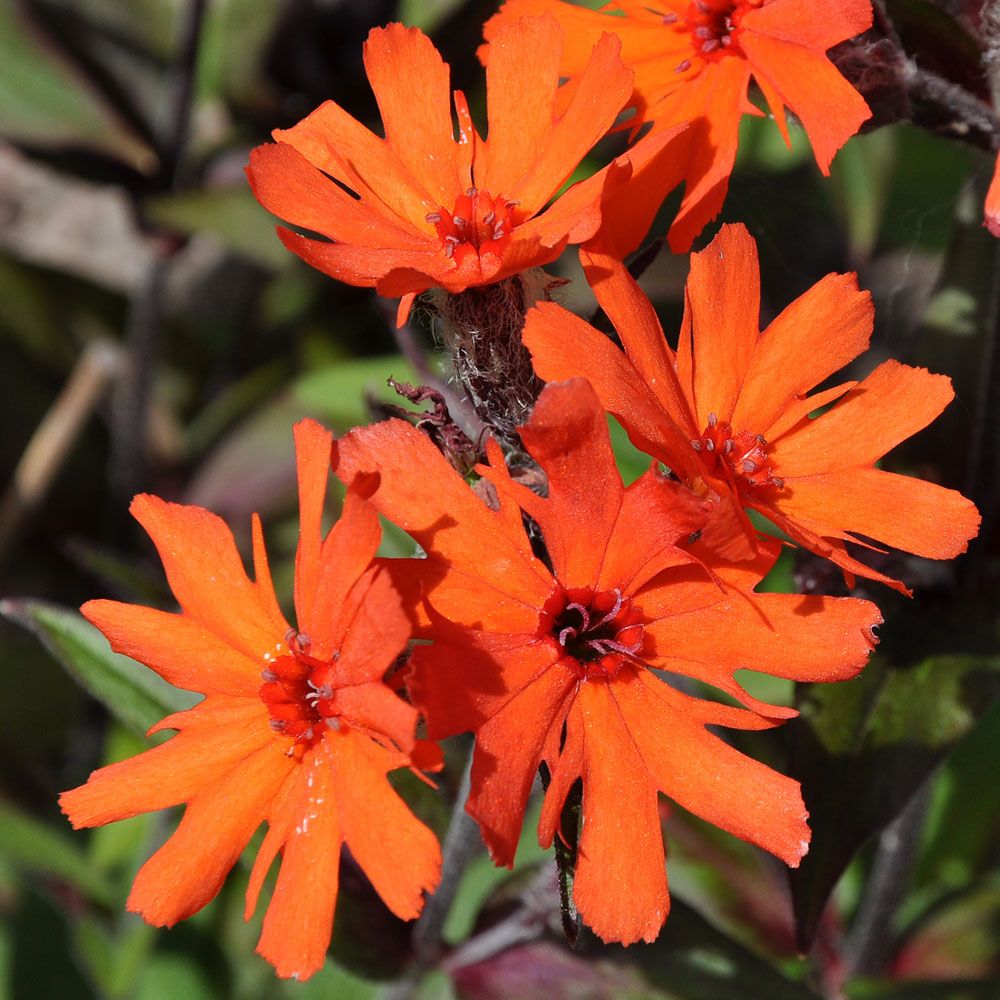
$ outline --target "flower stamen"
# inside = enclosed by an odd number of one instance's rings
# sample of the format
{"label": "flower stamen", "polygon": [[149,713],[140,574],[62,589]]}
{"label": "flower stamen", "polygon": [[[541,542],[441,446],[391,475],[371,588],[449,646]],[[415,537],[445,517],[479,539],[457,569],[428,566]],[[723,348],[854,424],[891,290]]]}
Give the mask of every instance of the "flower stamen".
{"label": "flower stamen", "polygon": [[643,625],[628,599],[618,590],[595,592],[590,587],[557,592],[546,605],[543,626],[565,654],[561,661],[582,680],[610,680],[628,663],[635,663],[645,640]]}

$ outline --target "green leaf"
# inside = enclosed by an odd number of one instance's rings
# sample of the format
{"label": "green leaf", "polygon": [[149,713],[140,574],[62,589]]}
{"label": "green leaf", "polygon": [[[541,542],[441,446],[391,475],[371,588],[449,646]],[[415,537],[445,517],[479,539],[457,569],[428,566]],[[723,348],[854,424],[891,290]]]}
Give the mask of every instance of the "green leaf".
{"label": "green leaf", "polygon": [[674,896],[666,928],[652,945],[633,945],[624,954],[626,959],[635,961],[653,985],[661,987],[671,996],[691,1000],[717,1000],[721,997],[738,997],[742,1000],[816,1000],[817,995],[803,983],[788,978],[763,959],[716,928],[686,903]]}
{"label": "green leaf", "polygon": [[91,865],[84,851],[71,836],[56,831],[52,826],[25,813],[8,803],[0,802],[0,855],[21,871],[39,873],[46,877],[59,879],[70,884],[95,903],[110,906],[117,901],[111,883]]}
{"label": "green leaf", "polygon": [[899,980],[892,982],[857,980],[847,985],[846,996],[852,1000],[995,1000],[1000,994],[1000,978],[987,980],[947,980],[929,981]]}
{"label": "green leaf", "polygon": [[625,485],[630,485],[647,471],[651,463],[651,458],[637,449],[631,442],[622,426],[613,418],[608,416],[608,424],[612,448],[614,453],[619,472]]}
{"label": "green leaf", "polygon": [[829,893],[858,849],[872,834],[889,824],[960,738],[971,729],[991,693],[1000,663],[993,657],[942,654],[928,657],[911,669],[893,669],[883,660],[875,659],[858,678],[845,683],[810,686],[799,706],[802,716],[791,723],[791,774],[801,780],[812,831],[811,848],[798,869],[791,872],[792,894],[802,949],[810,945]]}
{"label": "green leaf", "polygon": [[198,696],[173,688],[146,667],[127,657],[112,652],[105,637],[77,612],[45,602],[28,599],[7,599],[0,602],[0,614],[29,630],[78,682],[128,728],[140,735],[165,716],[189,707],[198,700]]}
{"label": "green leaf", "polygon": [[430,33],[456,9],[460,6],[461,0],[400,0],[398,16],[399,20],[411,27],[418,27],[426,33]]}
{"label": "green leaf", "polygon": [[70,947],[71,933],[69,908],[48,896],[29,888],[17,902],[16,910],[4,914],[11,928],[12,950],[11,973],[7,984],[12,998],[28,998],[42,1000],[69,998],[73,1000],[98,1000],[97,992],[81,971]]}
{"label": "green leaf", "polygon": [[251,100],[260,94],[267,73],[263,64],[277,24],[283,13],[282,5],[274,0],[216,0],[207,7],[198,68],[198,94],[203,98],[220,96],[240,100]]}
{"label": "green leaf", "polygon": [[220,995],[206,971],[187,954],[182,952],[159,951],[152,955],[140,978],[136,994],[137,1000],[171,1000],[182,997],[186,1000],[214,1000]]}
{"label": "green leaf", "polygon": [[542,801],[538,799],[530,805],[525,815],[515,857],[514,875],[506,869],[498,868],[485,853],[475,857],[463,873],[443,929],[443,939],[450,944],[459,944],[470,935],[480,912],[497,889],[526,868],[548,858],[548,863],[553,863],[548,851],[538,845],[537,831],[538,818]]}
{"label": "green leaf", "polygon": [[390,355],[335,363],[304,376],[293,386],[293,397],[317,417],[342,430],[364,424],[369,418],[364,396],[369,393],[379,400],[400,404],[404,402],[386,383],[391,376],[401,381],[414,383],[419,381],[410,364],[399,355]]}
{"label": "green leaf", "polygon": [[1000,737],[1000,703],[985,714],[976,727],[959,745],[944,766],[937,781],[917,878],[917,883],[940,892],[970,885],[993,867],[996,844],[1000,841],[1000,782],[982,780],[995,766]]}
{"label": "green leaf", "polygon": [[329,1000],[336,997],[342,997],[346,1000],[375,1000],[381,990],[380,985],[352,974],[328,958],[323,968],[305,983],[286,981],[281,984],[282,995],[291,1000]]}
{"label": "green leaf", "polygon": [[98,96],[57,54],[36,28],[24,18],[17,4],[0,4],[0,65],[4,66],[0,79],[0,130],[7,138],[52,147],[79,145],[117,156],[137,169],[150,170],[156,162],[152,151],[121,124]]}
{"label": "green leaf", "polygon": [[227,248],[270,269],[280,270],[291,265],[295,259],[283,246],[275,233],[275,220],[257,203],[247,185],[243,182],[238,187],[194,190],[178,194],[165,195],[147,199],[144,203],[144,212],[153,222],[185,234],[210,234]]}
{"label": "green leaf", "polygon": [[880,230],[896,159],[897,133],[891,129],[879,129],[864,136],[854,136],[834,158],[830,174],[835,200],[845,223],[854,259],[867,259],[874,249]]}

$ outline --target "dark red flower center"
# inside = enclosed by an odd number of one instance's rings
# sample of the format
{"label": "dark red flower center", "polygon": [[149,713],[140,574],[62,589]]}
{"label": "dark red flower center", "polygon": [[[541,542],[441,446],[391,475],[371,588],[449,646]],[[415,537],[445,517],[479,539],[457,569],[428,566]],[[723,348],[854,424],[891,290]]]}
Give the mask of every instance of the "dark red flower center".
{"label": "dark red flower center", "polygon": [[775,469],[767,451],[767,440],[761,435],[743,431],[734,432],[728,421],[719,421],[716,414],[710,412],[707,425],[700,438],[692,440],[692,447],[702,454],[711,469],[722,468],[727,476],[733,480],[735,485],[742,485],[758,490],[775,489],[780,490],[784,488],[784,481],[775,474]]}
{"label": "dark red flower center", "polygon": [[[738,38],[739,27],[746,13],[761,6],[765,0],[695,0],[688,7],[683,16],[673,13],[665,15],[664,22],[671,24],[682,23],[690,32],[695,53],[706,59],[715,60],[727,55],[740,53]],[[682,72],[690,67],[682,63],[678,70]]]}
{"label": "dark red flower center", "polygon": [[590,588],[578,588],[558,592],[545,605],[544,626],[555,642],[566,652],[562,662],[582,679],[612,679],[626,663],[636,663],[645,639],[643,621],[634,608],[630,599],[622,595],[619,589],[596,592]]}
{"label": "dark red flower center", "polygon": [[335,705],[332,678],[337,657],[323,661],[309,655],[310,641],[309,636],[291,631],[284,643],[287,653],[265,656],[267,664],[261,674],[264,683],[259,690],[260,696],[269,709],[271,728],[275,731],[296,738],[290,754],[297,756],[322,737],[325,727],[339,729],[340,709]]}
{"label": "dark red flower center", "polygon": [[443,207],[427,216],[427,221],[434,225],[441,241],[445,256],[459,264],[470,254],[480,255],[485,253],[501,256],[509,241],[515,223],[514,212],[518,203],[471,187],[467,193],[458,197],[453,208],[450,212]]}

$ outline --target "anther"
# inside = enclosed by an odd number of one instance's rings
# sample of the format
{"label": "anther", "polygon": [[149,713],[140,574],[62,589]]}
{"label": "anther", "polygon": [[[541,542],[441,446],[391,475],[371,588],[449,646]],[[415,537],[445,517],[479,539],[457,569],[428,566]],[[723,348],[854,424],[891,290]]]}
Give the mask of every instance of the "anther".
{"label": "anther", "polygon": [[705,26],[700,26],[694,30],[693,34],[697,37],[704,39],[708,39],[712,37],[712,33],[711,29]]}
{"label": "anther", "polygon": [[755,472],[758,467],[756,463],[748,459],[744,459],[742,463],[742,467],[745,472],[751,474]]}
{"label": "anther", "polygon": [[679,63],[675,69],[675,73],[683,73],[691,68],[691,60],[686,59]]}
{"label": "anther", "polygon": [[466,193],[468,197],[472,198],[476,197],[478,193],[477,189],[473,185],[473,187],[468,188]]}
{"label": "anther", "polygon": [[755,435],[755,439],[761,447],[766,447],[767,442],[762,434]]}
{"label": "anther", "polygon": [[662,23],[668,25],[676,23],[679,19],[679,15],[675,13],[671,12],[666,14],[662,16]]}
{"label": "anther", "polygon": [[495,218],[495,212],[491,210],[491,211],[486,214],[483,219],[483,223],[486,225],[492,224]]}
{"label": "anther", "polygon": [[711,452],[715,451],[715,443],[711,438],[707,438],[705,442],[705,447],[706,451]]}
{"label": "anther", "polygon": [[734,443],[731,438],[726,440],[723,446],[723,454],[728,456],[732,451],[734,447]]}
{"label": "anther", "polygon": [[708,415],[708,426],[713,429],[718,423],[718,418],[716,412],[710,412]]}
{"label": "anther", "polygon": [[467,224],[467,220],[461,216],[455,215],[451,218],[454,225],[459,227],[463,227]]}
{"label": "anther", "polygon": [[783,489],[785,484],[783,479],[776,477],[771,477],[771,481],[774,486],[779,489]]}
{"label": "anther", "polygon": [[702,43],[701,48],[702,52],[707,53],[714,51],[720,47],[720,42],[716,39],[707,39]]}
{"label": "anther", "polygon": [[428,223],[435,224],[441,222],[442,218],[441,214],[436,212],[426,214],[425,218]]}
{"label": "anther", "polygon": [[265,668],[261,673],[261,678],[266,682],[271,683],[277,681],[278,678],[276,673],[269,668]]}
{"label": "anther", "polygon": [[696,439],[692,439],[690,443],[693,449],[697,452],[701,451],[703,446],[701,440]]}

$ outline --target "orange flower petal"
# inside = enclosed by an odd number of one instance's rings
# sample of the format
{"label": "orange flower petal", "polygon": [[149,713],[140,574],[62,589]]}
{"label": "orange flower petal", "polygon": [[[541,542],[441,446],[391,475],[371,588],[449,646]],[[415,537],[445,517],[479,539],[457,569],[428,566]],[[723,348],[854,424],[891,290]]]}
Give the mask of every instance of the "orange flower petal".
{"label": "orange flower petal", "polygon": [[753,355],[759,332],[760,283],[756,244],[743,225],[725,225],[705,250],[692,255],[687,290],[693,334],[693,378],[697,431],[702,431],[713,412],[721,421],[730,419]]}
{"label": "orange flower petal", "polygon": [[[385,734],[403,752],[408,753],[413,749],[417,718],[416,710],[383,683],[379,677],[378,681],[339,688],[334,692],[334,703],[354,725],[361,727],[373,734]],[[363,787],[363,782],[357,777],[353,780]]]}
{"label": "orange flower petal", "polygon": [[[339,881],[342,835],[337,797],[341,790],[334,779],[325,740],[312,750],[297,768],[293,782],[284,795],[281,812],[268,818],[282,835],[283,856],[274,891],[265,915],[257,952],[274,966],[277,974],[283,978],[307,979],[323,966],[332,931]],[[273,840],[265,857],[273,861]]]}
{"label": "orange flower petal", "polygon": [[75,828],[92,827],[172,806],[188,800],[219,780],[237,764],[273,740],[262,701],[254,699],[225,699],[223,723],[212,700],[183,713],[184,729],[165,743],[130,759],[108,765],[92,773],[85,784],[60,795],[60,806]]}
{"label": "orange flower petal", "polygon": [[[251,659],[190,618],[149,608],[105,600],[94,600],[83,605],[80,612],[107,637],[112,649],[148,666],[176,687],[205,694],[255,697],[260,686],[261,658]],[[272,638],[276,639],[283,634],[276,632]]]}
{"label": "orange flower petal", "polygon": [[683,86],[656,103],[651,115],[656,119],[656,128],[671,128],[679,122],[692,121],[691,125],[677,140],[677,155],[685,161],[685,191],[677,214],[668,234],[669,246],[674,253],[686,252],[705,225],[717,216],[724,202],[738,147],[739,124],[744,114],[761,114],[746,98],[751,74],[745,61],[730,58],[710,64]]}
{"label": "orange flower petal", "polygon": [[127,905],[129,910],[140,914],[148,922],[157,926],[170,926],[198,911],[215,896],[254,832],[267,815],[268,805],[296,763],[285,754],[283,745],[272,738],[268,743],[190,799],[181,822],[173,835],[142,867],[136,877]]}
{"label": "orange flower petal", "polygon": [[133,500],[130,510],[152,539],[160,555],[171,589],[185,613],[216,635],[226,644],[255,661],[274,646],[275,641],[270,604],[261,600],[254,585],[248,578],[229,529],[221,519],[202,508],[170,503],[144,493]]}
{"label": "orange flower petal", "polygon": [[[551,137],[554,115],[554,103],[559,80],[562,34],[554,18],[550,15],[523,19],[509,24],[497,35],[486,72],[488,132],[484,153],[476,164],[476,184],[496,196],[503,195],[512,199],[514,186],[529,173],[538,152]],[[544,204],[544,199],[537,204],[520,206],[530,216]],[[526,94],[532,94],[530,102],[523,99]]]}
{"label": "orange flower petal", "polygon": [[[466,583],[476,588],[482,599],[473,603],[468,596],[465,611],[503,623],[506,631],[530,631],[537,625],[537,610],[551,593],[551,577],[543,565],[528,552],[522,530],[520,539],[512,539],[503,529],[503,519],[496,516],[471,490],[424,434],[402,421],[394,420],[354,430],[339,442],[338,476],[348,482],[360,472],[379,472],[382,481],[372,500],[378,510],[408,533],[432,556],[423,570],[429,577],[443,578],[446,572],[464,577],[453,596],[458,607]],[[435,591],[435,606],[444,614],[447,590]]]}
{"label": "orange flower petal", "polygon": [[[407,169],[389,145],[333,102],[327,101],[291,128],[272,132],[274,141],[292,146],[314,166],[354,191],[376,212],[389,213],[392,221],[400,225],[413,227],[415,233],[433,233],[424,216],[438,207],[431,196]],[[357,170],[363,164],[363,175]]]}
{"label": "orange flower petal", "polygon": [[[654,666],[707,682],[740,700],[752,710],[773,717],[795,716],[794,710],[773,707],[751,698],[733,676],[735,670],[746,668],[774,676],[803,681],[835,681],[853,678],[867,662],[873,646],[872,628],[883,621],[875,605],[863,600],[812,596],[730,593],[710,607],[676,615],[666,608],[666,617],[652,622],[645,628],[655,647],[644,654]],[[643,603],[646,614],[653,610]],[[664,591],[664,604],[670,600]]]}
{"label": "orange flower petal", "polygon": [[609,186],[601,200],[602,223],[599,230],[587,244],[586,249],[620,261],[639,248],[666,196],[683,179],[688,145],[684,135],[690,124],[685,122],[664,130],[650,133],[614,162],[631,168],[631,174],[624,182]]}
{"label": "orange flower petal", "polygon": [[278,603],[273,584],[264,540],[262,524],[259,515],[253,513],[251,521],[252,550],[254,573],[254,588],[260,603],[267,611],[275,630],[276,635],[286,636],[290,627]]}
{"label": "orange flower petal", "polygon": [[[719,724],[718,710],[724,708],[683,696],[648,672],[628,676],[611,689],[630,736],[657,787],[681,806],[709,822],[777,856],[795,868],[808,848],[810,833],[798,783],[745,756],[704,729],[706,723]],[[742,712],[753,729],[753,717]]]}
{"label": "orange flower petal", "polygon": [[692,535],[703,527],[710,505],[698,499],[690,490],[676,482],[667,480],[653,467],[626,490],[613,531],[609,539],[595,587],[599,590],[619,589],[626,593],[633,593],[667,568],[690,563],[694,558],[684,547]]}
{"label": "orange flower petal", "polygon": [[586,278],[601,306],[618,332],[627,355],[666,413],[680,429],[676,442],[686,447],[691,437],[700,431],[676,372],[676,359],[664,336],[663,330],[652,304],[622,262],[611,257],[585,251],[580,254]]}
{"label": "orange flower petal", "polygon": [[523,333],[524,343],[531,353],[536,372],[546,381],[560,381],[582,375],[591,383],[603,406],[625,426],[637,447],[651,455],[662,455],[669,451],[678,454],[690,447],[689,440],[665,415],[656,398],[621,351],[604,335],[580,318],[554,303],[541,302],[529,311]]}
{"label": "orange flower petal", "polygon": [[519,237],[537,237],[542,245],[555,245],[560,242],[564,247],[567,241],[577,243],[590,239],[602,225],[603,211],[613,193],[627,183],[632,171],[626,157],[622,156],[611,162],[609,166],[574,184],[539,215],[521,224],[516,231]]}
{"label": "orange flower petal", "polygon": [[294,597],[299,630],[311,635],[317,625],[312,616],[312,606],[317,590],[320,571],[320,552],[322,544],[321,522],[330,469],[333,435],[314,420],[302,420],[293,427],[297,474],[300,528],[295,563]]}
{"label": "orange flower petal", "polygon": [[[554,107],[563,35],[555,18],[548,14],[540,18],[524,18],[501,29],[492,43],[487,75],[489,130],[481,176],[477,163],[476,183],[497,195],[502,194],[519,203],[521,211],[530,216],[541,210],[598,140],[607,132],[631,95],[633,75],[620,61],[620,42],[610,34],[599,39],[566,110],[556,120]],[[525,88],[525,72],[535,74],[530,90]],[[522,95],[532,93],[532,100],[526,104]]]}
{"label": "orange flower petal", "polygon": [[398,766],[397,758],[362,736],[349,732],[328,734],[325,741],[343,837],[352,855],[389,909],[404,921],[415,918],[423,907],[423,894],[433,892],[440,879],[441,856],[437,838],[410,810],[386,779],[386,772]]}
{"label": "orange flower petal", "polygon": [[839,370],[868,348],[872,329],[874,312],[869,291],[859,291],[855,274],[826,276],[783,310],[756,341],[732,417],[734,427],[746,427],[762,433],[770,440],[778,435],[771,433],[772,425],[801,397],[830,375]]}
{"label": "orange flower petal", "polygon": [[[279,226],[276,231],[283,245],[313,267],[347,284],[360,287],[370,287],[384,281],[389,282],[385,294],[390,297],[413,292],[418,294],[439,283],[431,272],[435,272],[438,256],[443,259],[438,242],[414,238],[410,243],[411,249],[399,249],[361,246],[337,243],[324,243],[301,236]],[[401,282],[395,277],[390,280],[386,276],[403,271],[405,279]]]}
{"label": "orange flower petal", "polygon": [[664,851],[655,786],[630,731],[630,721],[620,708],[615,696],[621,684],[583,684],[579,697],[583,726],[583,821],[573,888],[573,898],[586,924],[605,942],[619,941],[626,945],[641,940],[652,942],[658,936],[669,909]]}
{"label": "orange flower petal", "polygon": [[[347,491],[340,516],[322,542],[319,573],[311,606],[310,620],[306,628],[317,643],[315,655],[322,658],[332,655],[349,631],[343,616],[348,603],[348,596],[368,569],[381,541],[381,530],[375,509],[352,485]],[[386,664],[399,652],[408,637],[406,622],[395,593],[386,593],[384,582],[359,610],[359,627],[366,627],[370,637],[384,631],[386,643],[378,643],[378,656],[388,646],[398,643],[398,648],[387,656]],[[367,620],[369,607],[378,608],[384,618],[379,628]],[[371,653],[362,657],[366,663],[372,661]],[[328,451],[325,469],[330,468],[330,456]],[[353,667],[353,676],[359,676],[358,667]]]}
{"label": "orange flower petal", "polygon": [[559,655],[553,644],[541,641],[533,634],[490,633],[439,623],[434,644],[415,646],[409,660],[410,669],[409,690],[414,703],[426,718],[429,737],[439,739],[477,729],[500,711],[525,688],[554,666]]}
{"label": "orange flower petal", "polygon": [[919,479],[870,468],[854,468],[790,481],[790,495],[777,503],[781,511],[812,530],[829,535],[836,529],[865,537],[927,558],[950,559],[966,551],[969,540],[977,534],[981,519],[974,504],[956,491]]}
{"label": "orange flower petal", "polygon": [[819,7],[805,0],[769,0],[769,2],[746,12],[742,23],[746,30],[807,48],[825,51],[847,38],[860,34],[872,26],[873,14],[870,0],[831,0]]}
{"label": "orange flower petal", "polygon": [[1000,237],[1000,157],[999,155],[994,168],[993,176],[987,194],[984,207],[984,224],[993,236]]}
{"label": "orange flower petal", "polygon": [[332,239],[370,247],[388,247],[404,250],[412,247],[416,234],[412,227],[387,214],[381,214],[367,202],[357,200],[328,178],[291,145],[280,143],[260,145],[251,151],[247,175],[255,197],[271,213],[297,226],[314,231]]}
{"label": "orange flower petal", "polygon": [[[557,832],[566,840],[574,832],[561,829],[562,815],[566,799],[575,781],[582,776],[584,763],[584,728],[580,698],[575,698],[572,702],[564,724],[565,740],[554,740],[554,747],[546,746],[544,755],[551,774],[539,817],[538,830],[538,842],[544,849],[550,847]],[[561,737],[564,733],[549,731],[550,743],[553,736]]]}
{"label": "orange flower petal", "polygon": [[799,479],[806,476],[871,465],[894,447],[922,429],[938,416],[954,397],[951,381],[947,376],[935,374],[891,360],[883,363],[830,409],[815,419],[798,425],[773,443],[770,454],[788,479]]}
{"label": "orange flower petal", "polygon": [[407,170],[438,205],[450,208],[456,193],[468,187],[470,182],[459,174],[450,96],[450,73],[431,41],[420,30],[395,23],[372,30],[364,47],[365,69],[379,105],[386,142]]}
{"label": "orange flower petal", "polygon": [[565,383],[549,385],[536,403],[529,424],[520,430],[521,439],[529,453],[545,471],[549,486],[549,496],[539,508],[540,525],[556,576],[568,586],[590,586],[595,582],[622,503],[624,491],[611,448],[604,411],[590,384],[582,379],[573,379]]}
{"label": "orange flower petal", "polygon": [[574,673],[555,664],[523,688],[478,729],[471,775],[472,785],[466,811],[479,823],[484,841],[495,863],[507,867],[513,867],[523,816],[548,734],[553,727],[561,726],[564,713],[569,707],[567,700],[577,682]]}
{"label": "orange flower petal", "polygon": [[798,117],[809,136],[820,170],[827,176],[833,156],[872,114],[864,99],[822,52],[813,50],[750,30],[750,26],[740,39],[756,78],[765,80]]}
{"label": "orange flower petal", "polygon": [[410,625],[397,590],[390,575],[384,568],[371,567],[344,598],[328,631],[333,636],[333,648],[339,653],[333,673],[333,683],[345,686],[370,683],[381,679],[394,660],[405,648],[410,635]]}

